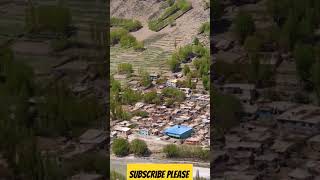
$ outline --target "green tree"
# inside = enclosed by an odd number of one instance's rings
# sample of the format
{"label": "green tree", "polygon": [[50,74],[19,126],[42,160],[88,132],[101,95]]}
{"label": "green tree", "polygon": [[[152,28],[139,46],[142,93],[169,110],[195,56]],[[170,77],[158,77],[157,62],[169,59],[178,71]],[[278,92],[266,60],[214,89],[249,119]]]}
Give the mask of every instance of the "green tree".
{"label": "green tree", "polygon": [[294,50],[294,57],[296,64],[297,73],[301,80],[306,81],[310,80],[311,74],[311,68],[315,61],[315,59],[313,49],[311,45],[301,44],[297,44]]}
{"label": "green tree", "polygon": [[214,21],[219,20],[222,16],[224,12],[224,10],[223,6],[219,0],[211,0],[210,3],[210,5],[212,9],[213,14],[211,15],[213,15],[213,19]]}
{"label": "green tree", "polygon": [[114,140],[112,144],[112,150],[116,156],[125,156],[129,154],[130,150],[130,146],[129,142],[125,139],[121,138],[118,138]]}
{"label": "green tree", "polygon": [[226,132],[231,128],[239,124],[240,122],[239,120],[242,109],[241,103],[238,99],[233,96],[225,94],[221,94],[217,92],[214,88],[211,88],[211,96],[216,98],[213,98],[213,107],[215,108],[215,112],[214,117],[216,120],[216,124],[214,128],[214,133],[218,136],[222,135]]}
{"label": "green tree", "polygon": [[258,82],[260,78],[260,61],[258,57],[259,56],[252,56],[250,60],[251,61],[250,64],[249,80],[253,81],[254,83],[258,83]]}
{"label": "green tree", "polygon": [[145,141],[138,139],[134,139],[130,144],[130,150],[133,154],[134,152],[134,155],[139,156],[145,156],[148,152],[148,147]]}
{"label": "green tree", "polygon": [[260,50],[262,46],[262,43],[260,39],[256,36],[248,36],[245,41],[244,43],[244,47],[249,54],[257,54]]}
{"label": "green tree", "polygon": [[319,105],[320,103],[320,62],[318,61],[316,61],[316,62],[312,69],[312,80],[315,91],[317,96],[318,102]]}
{"label": "green tree", "polygon": [[142,98],[142,96],[140,92],[133,90],[132,89],[128,87],[129,88],[124,89],[122,94],[121,97],[121,102],[124,104],[128,104],[132,105],[141,100]]}
{"label": "green tree", "polygon": [[235,33],[237,36],[240,42],[243,43],[247,36],[251,35],[254,33],[255,29],[255,25],[253,19],[251,15],[245,12],[241,12],[243,11],[239,12],[236,18],[235,19]]}

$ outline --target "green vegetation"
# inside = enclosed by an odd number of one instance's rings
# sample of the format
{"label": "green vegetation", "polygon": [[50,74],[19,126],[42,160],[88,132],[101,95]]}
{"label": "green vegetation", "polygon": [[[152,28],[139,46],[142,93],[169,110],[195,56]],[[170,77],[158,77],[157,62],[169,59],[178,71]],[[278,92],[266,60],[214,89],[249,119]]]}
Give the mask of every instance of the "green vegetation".
{"label": "green vegetation", "polygon": [[[168,63],[172,72],[176,72],[180,70],[180,65],[181,63],[185,63],[189,61],[193,58],[195,58],[193,61],[193,65],[194,65],[197,71],[197,76],[201,78],[202,78],[203,84],[206,90],[209,90],[210,84],[209,78],[210,64],[210,50],[195,40],[196,43],[182,47],[174,53],[168,61]],[[184,71],[188,71],[188,69],[184,69]]]}
{"label": "green vegetation", "polygon": [[130,34],[129,33],[127,30],[120,28],[116,29],[111,30],[110,35],[110,43],[111,45],[115,45],[119,43],[122,48],[132,48],[137,51],[139,51],[144,49],[144,44],[141,42],[137,41],[135,37]]}
{"label": "green vegetation", "polygon": [[166,89],[165,87],[162,91],[162,95],[167,98],[174,100],[176,102],[182,102],[185,98],[185,93],[181,91],[180,90],[175,88],[167,87]]}
{"label": "green vegetation", "polygon": [[118,64],[118,73],[121,74],[126,74],[128,78],[129,77],[130,77],[134,71],[133,70],[132,64],[126,63],[120,63],[122,64]]}
{"label": "green vegetation", "polygon": [[132,105],[136,103],[142,99],[142,96],[140,92],[132,90],[132,89],[128,87],[126,88],[122,91],[121,100],[122,104],[128,104]]}
{"label": "green vegetation", "polygon": [[312,68],[312,82],[314,86],[315,91],[317,96],[318,105],[320,105],[320,64],[319,59]]}
{"label": "green vegetation", "polygon": [[297,44],[294,50],[294,58],[296,62],[296,64],[297,72],[301,80],[306,81],[310,80],[312,67],[315,61],[314,51],[312,46],[311,45],[301,44]]}
{"label": "green vegetation", "polygon": [[250,55],[255,55],[260,51],[262,46],[262,42],[260,38],[256,36],[248,36],[245,41],[244,43],[244,47],[249,54]]}
{"label": "green vegetation", "polygon": [[183,69],[183,73],[185,76],[189,74],[191,71],[189,65],[184,65]]}
{"label": "green vegetation", "polygon": [[213,20],[218,20],[222,17],[224,10],[222,5],[220,1],[214,0],[210,0],[210,5],[212,9],[213,15],[212,13],[213,17]]}
{"label": "green vegetation", "polygon": [[165,11],[157,18],[150,21],[149,21],[148,25],[150,30],[155,31],[159,31],[167,26],[171,23],[176,19],[183,15],[186,12],[192,8],[192,7],[191,3],[186,0],[176,0],[176,2],[169,7],[165,9]]}
{"label": "green vegetation", "polygon": [[314,33],[319,24],[318,20],[320,16],[319,12],[320,8],[320,3],[315,0],[308,0],[304,2],[296,0],[291,1],[285,0],[267,0],[268,13],[272,16],[274,21],[277,25],[276,27],[278,36],[276,38],[278,45],[280,49],[286,51],[290,50],[296,46],[296,43],[307,42],[311,42],[315,34]]}
{"label": "green vegetation", "polygon": [[150,74],[146,71],[142,70],[141,69],[139,73],[140,77],[140,84],[145,87],[150,87],[152,84],[152,79],[151,81]]}
{"label": "green vegetation", "polygon": [[145,118],[149,116],[149,113],[146,111],[135,111],[131,114],[134,116],[139,116]]}
{"label": "green vegetation", "polygon": [[138,139],[134,139],[130,144],[126,139],[120,138],[118,138],[114,140],[112,144],[112,150],[115,155],[120,157],[130,155],[128,154],[132,153],[136,156],[144,156],[148,155],[149,151],[149,150],[145,141]]}
{"label": "green vegetation", "polygon": [[[111,119],[116,120],[128,120],[131,118],[131,114],[130,114],[122,108],[122,103],[126,103],[131,104],[129,103],[134,103],[137,101],[136,97],[131,97],[133,96],[131,95],[136,93],[132,90],[128,88],[122,88],[120,82],[111,77],[110,88],[110,115]],[[124,91],[125,91],[125,93],[121,92]]]}
{"label": "green vegetation", "polygon": [[62,169],[59,167],[55,156],[41,153],[37,145],[37,141],[36,136],[38,132],[36,128],[35,117],[34,111],[28,101],[32,97],[38,95],[38,87],[34,80],[34,74],[31,68],[25,64],[19,63],[14,60],[14,56],[12,50],[6,47],[0,48],[0,56],[1,60],[0,65],[0,75],[1,79],[0,84],[0,142],[1,142],[0,149],[10,168],[14,173],[15,177],[21,177],[22,174],[25,179],[31,179],[62,180],[63,178]]}
{"label": "green vegetation", "polygon": [[202,24],[199,30],[200,35],[201,34],[204,33],[208,35],[210,34],[210,22],[206,22]]}
{"label": "green vegetation", "polygon": [[122,138],[118,138],[114,140],[112,144],[112,148],[111,146],[113,153],[117,156],[125,156],[129,154],[130,152],[130,146],[129,142],[125,139]]}
{"label": "green vegetation", "polygon": [[209,150],[205,150],[200,147],[196,146],[188,146],[184,145],[178,146],[174,144],[168,144],[170,145],[166,145],[163,149],[164,154],[165,153],[167,158],[194,158],[204,160],[208,160],[210,151]]}
{"label": "green vegetation", "polygon": [[235,20],[235,28],[234,30],[236,35],[241,43],[245,42],[244,41],[248,36],[253,34],[255,30],[255,25],[252,16],[248,13],[244,12],[240,11],[242,12],[239,12]]}
{"label": "green vegetation", "polygon": [[120,18],[112,17],[110,23],[111,21],[111,27],[120,27],[125,29],[129,31],[130,32],[136,31],[140,29],[141,27],[142,29],[142,23],[137,20],[130,19],[126,19]]}
{"label": "green vegetation", "polygon": [[216,61],[215,66],[215,71],[217,74],[222,75],[225,77],[225,81],[230,83],[237,82],[241,82],[245,83],[252,82],[262,82],[261,86],[267,86],[273,83],[273,75],[272,66],[270,65],[266,65],[260,64],[260,57],[256,56],[252,58],[251,58],[249,62],[250,63],[228,63],[221,60]]}
{"label": "green vegetation", "polygon": [[59,39],[55,39],[51,41],[50,42],[50,47],[55,51],[61,51],[67,48],[68,48],[68,47],[70,43],[66,38],[63,38]]}
{"label": "green vegetation", "polygon": [[156,91],[152,91],[145,93],[143,99],[145,100],[143,101],[149,104],[155,104],[159,105],[161,103],[161,99],[159,95],[158,95]]}
{"label": "green vegetation", "polygon": [[35,128],[39,134],[44,135],[50,136],[69,135],[77,136],[79,134],[75,133],[80,129],[83,129],[98,122],[97,121],[103,113],[103,106],[99,104],[97,99],[92,97],[88,97],[83,99],[80,99],[74,95],[68,90],[64,84],[57,84],[57,85],[47,90],[44,96],[44,101],[38,104],[37,108],[39,109],[39,118],[35,122]]}
{"label": "green vegetation", "polygon": [[71,14],[69,9],[60,5],[54,5],[52,6],[43,6],[35,7],[31,6],[27,8],[26,13],[26,28],[28,32],[50,32],[64,34],[67,32],[72,20]]}
{"label": "green vegetation", "polygon": [[110,174],[110,180],[126,180],[126,177],[121,174],[114,171],[111,171]]}
{"label": "green vegetation", "polygon": [[102,155],[96,152],[92,152],[94,153],[85,153],[77,156],[71,160],[67,162],[63,166],[64,171],[69,177],[77,173],[81,172],[96,173],[104,175],[106,178],[108,175],[108,171],[105,170],[110,168],[109,167],[109,160],[107,155]]}
{"label": "green vegetation", "polygon": [[211,97],[212,96],[216,98],[213,98],[213,105],[215,109],[215,114],[214,114],[216,121],[215,128],[214,126],[214,131],[217,135],[218,136],[223,134],[231,128],[239,124],[240,123],[239,118],[240,114],[242,111],[242,107],[240,101],[236,98],[234,96],[230,95],[221,94],[212,89]]}
{"label": "green vegetation", "polygon": [[136,156],[144,156],[148,154],[149,152],[146,142],[142,140],[138,139],[134,139],[130,144],[130,151]]}

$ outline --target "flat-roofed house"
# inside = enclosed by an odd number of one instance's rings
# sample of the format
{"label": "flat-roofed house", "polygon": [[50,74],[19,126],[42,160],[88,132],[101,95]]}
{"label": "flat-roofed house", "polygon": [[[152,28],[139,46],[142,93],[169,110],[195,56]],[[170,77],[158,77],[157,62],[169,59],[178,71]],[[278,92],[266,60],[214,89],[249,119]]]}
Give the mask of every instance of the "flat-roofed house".
{"label": "flat-roofed house", "polygon": [[310,148],[316,151],[320,152],[320,135],[317,135],[313,137],[308,140],[308,144]]}
{"label": "flat-roofed house", "polygon": [[292,109],[291,109],[283,113],[277,117],[277,122],[280,128],[283,129],[297,131],[303,133],[313,134],[318,133],[320,132],[320,107],[309,105],[302,105],[296,108]]}
{"label": "flat-roofed house", "polygon": [[309,180],[313,179],[313,177],[311,173],[304,169],[298,168],[294,169],[293,171],[289,172],[288,176],[290,180]]}
{"label": "flat-roofed house", "polygon": [[185,139],[191,136],[192,130],[192,128],[187,126],[177,125],[173,126],[169,128],[168,128],[164,131],[165,135],[176,138],[181,139]]}
{"label": "flat-roofed house", "polygon": [[256,89],[254,84],[238,84],[234,83],[236,84],[226,84],[220,87],[220,90],[225,93],[232,94],[239,98],[240,99],[242,103],[248,103],[253,100],[255,99],[256,95]]}
{"label": "flat-roofed house", "polygon": [[79,138],[81,144],[94,144],[101,145],[105,143],[106,143],[106,134],[103,130],[93,129],[89,129],[83,134],[82,134]]}
{"label": "flat-roofed house", "polygon": [[117,130],[118,136],[125,137],[126,137],[131,134],[131,128],[127,127],[115,126],[114,129],[116,132]]}
{"label": "flat-roofed house", "polygon": [[177,86],[177,84],[178,80],[176,79],[169,79],[168,81],[167,79],[166,86],[168,87],[172,87],[176,88]]}

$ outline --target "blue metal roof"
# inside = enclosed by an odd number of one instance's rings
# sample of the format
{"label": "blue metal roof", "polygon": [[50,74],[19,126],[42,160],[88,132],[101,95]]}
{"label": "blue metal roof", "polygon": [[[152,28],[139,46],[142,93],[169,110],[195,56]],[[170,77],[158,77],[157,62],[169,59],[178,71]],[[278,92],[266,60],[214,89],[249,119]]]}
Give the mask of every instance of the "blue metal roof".
{"label": "blue metal roof", "polygon": [[184,133],[189,131],[193,129],[192,128],[187,126],[178,125],[174,125],[176,126],[173,126],[165,130],[165,133],[167,133],[181,135]]}

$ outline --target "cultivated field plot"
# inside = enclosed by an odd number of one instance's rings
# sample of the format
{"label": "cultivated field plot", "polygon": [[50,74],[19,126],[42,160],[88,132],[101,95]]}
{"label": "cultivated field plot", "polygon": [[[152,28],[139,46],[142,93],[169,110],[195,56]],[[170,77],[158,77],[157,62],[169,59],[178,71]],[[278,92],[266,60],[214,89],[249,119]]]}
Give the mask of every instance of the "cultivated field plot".
{"label": "cultivated field plot", "polygon": [[169,68],[166,61],[167,61],[171,54],[171,52],[165,51],[159,48],[151,47],[147,48],[145,51],[141,52],[137,52],[132,49],[123,49],[119,47],[111,47],[110,56],[110,65],[111,73],[116,73],[117,69],[117,65],[121,63],[128,63],[132,64],[135,71],[137,71],[140,69],[144,69],[151,73],[154,72],[165,72],[169,71]]}

